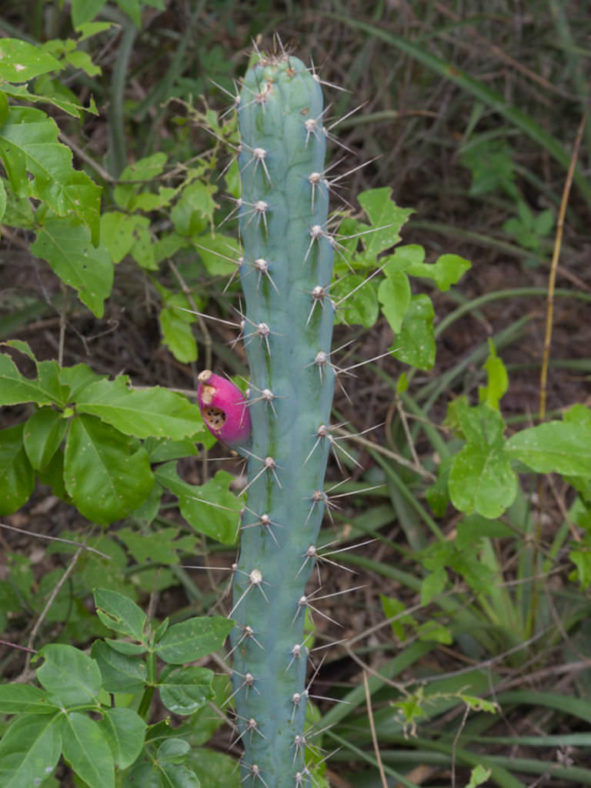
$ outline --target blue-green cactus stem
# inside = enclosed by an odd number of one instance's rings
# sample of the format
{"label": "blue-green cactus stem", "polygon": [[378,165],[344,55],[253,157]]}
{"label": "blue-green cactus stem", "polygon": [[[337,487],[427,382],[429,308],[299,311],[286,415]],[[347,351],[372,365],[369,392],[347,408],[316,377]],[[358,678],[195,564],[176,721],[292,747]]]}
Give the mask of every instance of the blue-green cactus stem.
{"label": "blue-green cactus stem", "polygon": [[330,298],[334,243],[327,231],[328,189],[323,176],[326,140],[323,124],[323,102],[320,84],[299,59],[285,55],[276,58],[261,57],[246,73],[238,104],[241,145],[239,160],[242,183],[239,219],[244,252],[240,275],[245,298],[244,339],[251,377],[249,404],[252,429],[248,465],[248,501],[242,517],[240,558],[234,577],[232,617],[237,623],[231,637],[238,736],[245,749],[242,767],[242,781],[277,788],[311,783],[304,762],[304,725],[307,701],[304,623],[308,599],[304,592],[315,560],[314,549],[325,509],[323,486],[330,441],[323,425],[329,424],[335,374],[330,359],[334,307]]}

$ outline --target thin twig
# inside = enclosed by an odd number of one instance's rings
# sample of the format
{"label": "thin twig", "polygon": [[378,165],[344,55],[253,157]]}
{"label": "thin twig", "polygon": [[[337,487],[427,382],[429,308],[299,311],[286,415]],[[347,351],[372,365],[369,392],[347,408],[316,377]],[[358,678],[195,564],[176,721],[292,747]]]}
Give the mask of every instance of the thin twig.
{"label": "thin twig", "polygon": [[36,533],[14,526],[0,522],[0,528],[3,528],[17,532],[32,538],[36,538],[59,542],[71,545],[86,551],[91,552],[107,560],[112,560],[112,556],[104,553],[94,548],[69,539]]}
{"label": "thin twig", "polygon": [[384,770],[377,738],[371,703],[371,696],[369,690],[368,680],[366,670],[363,673],[363,681],[366,700],[366,704],[372,740],[380,777],[382,784],[382,788],[388,788],[388,784]]}
{"label": "thin twig", "polygon": [[555,280],[562,243],[565,216],[580,146],[584,130],[589,113],[588,107],[579,124],[562,196],[557,223],[554,247],[549,276],[546,321],[543,355],[540,377],[539,410],[538,419],[543,422],[546,414],[547,382],[553,324]]}
{"label": "thin twig", "polygon": [[[72,558],[63,574],[53,589],[41,613],[37,619],[34,625],[27,642],[27,649],[33,650],[34,641],[42,624],[46,617],[48,612],[60,591],[72,572],[78,560],[84,549],[84,546],[80,546]],[[29,670],[31,658],[31,653],[28,652],[23,673]]]}

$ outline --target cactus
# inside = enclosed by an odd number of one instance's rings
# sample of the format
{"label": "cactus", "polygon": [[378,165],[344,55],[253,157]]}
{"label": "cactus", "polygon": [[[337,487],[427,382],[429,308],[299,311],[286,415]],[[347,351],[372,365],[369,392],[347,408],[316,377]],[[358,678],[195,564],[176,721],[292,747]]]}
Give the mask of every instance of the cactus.
{"label": "cactus", "polygon": [[234,575],[232,617],[237,623],[231,635],[234,666],[233,685],[239,740],[243,742],[242,782],[275,787],[310,785],[310,773],[306,767],[304,726],[308,696],[306,685],[307,648],[304,643],[304,619],[309,604],[304,591],[315,561],[317,539],[325,507],[324,476],[332,438],[329,429],[335,371],[330,359],[334,307],[329,294],[333,262],[333,241],[326,228],[328,215],[328,185],[323,175],[326,138],[323,122],[323,98],[318,78],[300,60],[286,54],[270,57],[259,54],[245,76],[238,104],[241,141],[239,160],[242,184],[239,222],[244,251],[239,270],[245,299],[244,340],[250,371],[249,415],[252,427],[248,448],[242,448],[248,459],[248,504],[243,511],[240,555]]}

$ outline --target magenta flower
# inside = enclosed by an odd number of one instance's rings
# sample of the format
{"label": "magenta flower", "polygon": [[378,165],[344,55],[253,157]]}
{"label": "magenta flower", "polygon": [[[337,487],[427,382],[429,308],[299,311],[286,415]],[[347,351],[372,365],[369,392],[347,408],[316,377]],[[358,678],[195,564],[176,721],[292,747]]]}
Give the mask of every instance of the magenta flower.
{"label": "magenta flower", "polygon": [[251,425],[247,402],[244,393],[231,381],[208,370],[203,370],[198,376],[199,382],[197,396],[198,402],[205,424],[214,436],[231,447],[239,446],[245,444],[250,437]]}

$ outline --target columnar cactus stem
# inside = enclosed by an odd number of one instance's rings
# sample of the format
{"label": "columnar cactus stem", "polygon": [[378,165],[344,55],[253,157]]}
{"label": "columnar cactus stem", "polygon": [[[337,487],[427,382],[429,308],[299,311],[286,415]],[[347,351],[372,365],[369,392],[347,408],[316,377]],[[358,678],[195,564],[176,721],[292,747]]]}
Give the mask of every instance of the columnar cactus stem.
{"label": "columnar cactus stem", "polygon": [[232,618],[237,622],[232,634],[234,697],[237,713],[238,737],[246,748],[242,764],[242,781],[274,788],[311,784],[304,760],[304,725],[307,700],[304,622],[307,605],[305,587],[315,562],[315,547],[326,501],[322,491],[330,442],[325,426],[330,420],[335,375],[330,356],[334,308],[329,293],[333,262],[333,241],[327,230],[328,190],[323,174],[326,142],[322,94],[317,77],[297,58],[283,54],[277,57],[261,56],[246,74],[238,103],[241,149],[239,160],[242,182],[239,220],[244,252],[240,273],[246,304],[244,338],[251,376],[249,412],[252,427],[248,455],[248,506],[243,513],[240,557],[234,577]]}

